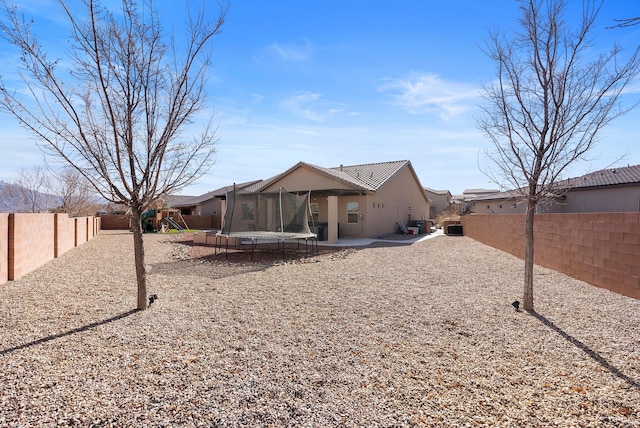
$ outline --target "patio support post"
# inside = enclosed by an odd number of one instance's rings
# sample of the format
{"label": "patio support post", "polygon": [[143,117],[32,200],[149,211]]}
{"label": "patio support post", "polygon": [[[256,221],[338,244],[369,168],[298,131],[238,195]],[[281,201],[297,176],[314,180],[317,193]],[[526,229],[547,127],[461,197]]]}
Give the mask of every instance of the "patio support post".
{"label": "patio support post", "polygon": [[328,243],[336,243],[338,239],[338,196],[328,196]]}
{"label": "patio support post", "polygon": [[221,215],[220,228],[222,231],[225,225],[225,219],[226,207],[227,201],[225,200],[221,200]]}

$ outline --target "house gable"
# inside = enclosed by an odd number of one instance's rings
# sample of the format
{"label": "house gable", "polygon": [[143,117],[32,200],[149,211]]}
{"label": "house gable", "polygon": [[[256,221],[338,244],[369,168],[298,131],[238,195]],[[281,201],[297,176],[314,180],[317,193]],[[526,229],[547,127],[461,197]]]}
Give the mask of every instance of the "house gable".
{"label": "house gable", "polygon": [[373,190],[354,181],[346,174],[337,174],[332,172],[328,169],[301,162],[285,172],[267,181],[267,184],[259,189],[260,192],[275,192],[282,186],[287,192],[306,191],[333,191],[337,193],[367,192]]}

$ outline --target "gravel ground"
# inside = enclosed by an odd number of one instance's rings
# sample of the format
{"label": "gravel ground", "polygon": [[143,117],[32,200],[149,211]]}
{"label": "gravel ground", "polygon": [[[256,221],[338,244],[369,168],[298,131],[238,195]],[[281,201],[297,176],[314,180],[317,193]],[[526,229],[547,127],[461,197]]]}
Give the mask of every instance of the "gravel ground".
{"label": "gravel ground", "polygon": [[146,311],[134,311],[136,299],[131,234],[124,232],[106,232],[17,281],[0,285],[0,426],[311,426],[315,427],[440,426],[562,426],[609,427],[640,426],[640,302],[600,289],[549,270],[536,268],[536,313],[516,312],[510,303],[521,295],[523,261],[464,237],[439,237],[415,244],[355,249],[325,249],[316,257],[292,259],[278,255],[253,261],[224,259],[212,254],[211,248],[189,246],[188,237],[145,235],[149,289],[160,298]]}

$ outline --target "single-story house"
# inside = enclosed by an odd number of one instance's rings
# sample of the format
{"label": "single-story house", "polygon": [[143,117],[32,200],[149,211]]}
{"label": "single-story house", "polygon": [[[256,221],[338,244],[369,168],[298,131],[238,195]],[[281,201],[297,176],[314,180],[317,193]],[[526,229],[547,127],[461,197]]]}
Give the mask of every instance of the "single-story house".
{"label": "single-story house", "polygon": [[[597,212],[640,212],[640,165],[634,165],[625,167],[610,168],[588,173],[579,177],[562,180],[557,183],[555,196],[539,206],[538,210],[542,213],[574,213]],[[476,198],[473,202],[472,211],[478,214],[508,214],[525,213],[526,204],[520,202],[519,191],[506,191]]]}
{"label": "single-story house", "polygon": [[443,212],[448,210],[451,206],[452,196],[451,192],[447,190],[436,190],[428,188],[425,188],[425,191],[429,199],[430,205],[430,219],[434,219]]}
{"label": "single-story house", "polygon": [[429,232],[425,222],[429,220],[429,200],[409,160],[388,162],[327,168],[303,162],[298,163],[284,172],[266,180],[244,187],[245,192],[278,192],[281,187],[288,192],[309,192],[312,220],[318,227],[319,239],[326,239],[331,242],[341,237],[375,237],[398,232],[400,224],[411,226],[417,221],[424,222],[424,232]]}
{"label": "single-story house", "polygon": [[487,189],[477,188],[475,189],[468,189],[464,190],[463,194],[453,195],[451,201],[451,205],[455,210],[458,214],[462,215],[466,214],[470,212],[475,200],[479,198],[483,198],[501,192],[497,189]]}

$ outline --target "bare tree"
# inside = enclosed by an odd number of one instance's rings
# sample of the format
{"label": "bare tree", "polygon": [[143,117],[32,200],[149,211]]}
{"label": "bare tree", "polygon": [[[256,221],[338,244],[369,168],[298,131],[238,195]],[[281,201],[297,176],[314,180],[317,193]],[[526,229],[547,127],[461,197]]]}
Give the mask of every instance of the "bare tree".
{"label": "bare tree", "polygon": [[11,211],[23,213],[45,213],[52,209],[57,203],[52,191],[52,183],[51,178],[47,170],[43,167],[38,166],[29,169],[23,168],[15,179],[11,182],[5,183],[2,189],[2,197],[10,207]]}
{"label": "bare tree", "polygon": [[81,175],[77,170],[68,167],[55,174],[52,183],[52,191],[59,199],[60,204],[55,211],[67,213],[71,217],[89,216],[95,214],[97,205],[94,188],[85,176]]}
{"label": "bare tree", "polygon": [[530,311],[534,310],[533,287],[534,243],[534,219],[537,206],[556,191],[556,185],[569,165],[585,158],[586,153],[593,147],[601,130],[614,119],[631,109],[622,103],[621,96],[625,87],[638,73],[640,66],[637,48],[626,61],[621,60],[621,49],[618,45],[596,56],[590,38],[601,4],[590,0],[583,1],[580,24],[576,30],[570,29],[564,18],[566,6],[562,0],[522,0],[521,5],[520,31],[511,40],[496,31],[490,35],[487,53],[497,66],[497,79],[485,88],[484,114],[478,121],[478,126],[493,143],[494,150],[487,153],[492,166],[490,178],[506,187],[519,190],[526,207],[525,246],[525,268],[523,308]]}
{"label": "bare tree", "polygon": [[41,141],[44,149],[74,168],[92,184],[100,195],[110,202],[126,204],[132,215],[136,273],[138,290],[137,307],[140,311],[147,307],[146,275],[141,214],[158,195],[173,193],[196,180],[211,168],[215,151],[216,131],[211,113],[200,134],[191,136],[187,128],[206,107],[205,86],[213,39],[221,30],[227,9],[223,7],[214,21],[207,20],[204,7],[195,15],[189,10],[185,39],[180,41],[165,34],[151,0],[121,0],[121,9],[117,14],[109,11],[96,0],[82,0],[82,13],[71,7],[78,2],[58,0],[70,28],[69,54],[65,61],[49,58],[45,46],[32,29],[32,22],[24,18],[15,7],[2,0],[0,27],[5,40],[19,49],[22,68],[27,72],[21,77],[30,97],[23,97],[0,80],[0,105]]}

